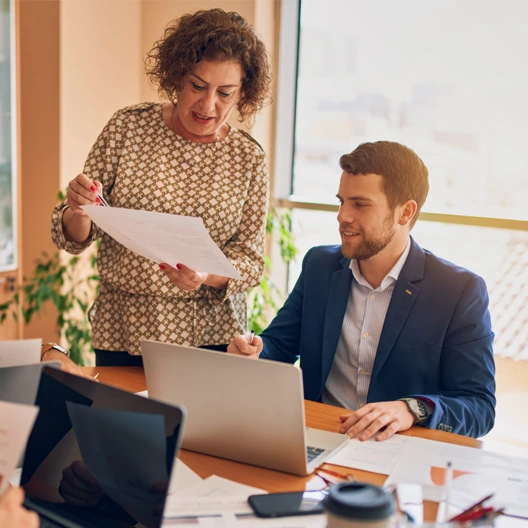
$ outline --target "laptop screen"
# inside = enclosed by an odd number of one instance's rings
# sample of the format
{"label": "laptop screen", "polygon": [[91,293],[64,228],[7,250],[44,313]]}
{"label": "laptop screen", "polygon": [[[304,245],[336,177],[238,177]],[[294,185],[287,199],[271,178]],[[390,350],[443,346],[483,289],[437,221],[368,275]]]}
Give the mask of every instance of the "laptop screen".
{"label": "laptop screen", "polygon": [[35,402],[40,411],[26,448],[21,482],[32,505],[41,512],[47,510],[85,526],[133,526],[139,523],[149,528],[158,528],[161,524],[170,478],[181,437],[184,417],[184,408],[168,405],[48,367],[43,370]]}

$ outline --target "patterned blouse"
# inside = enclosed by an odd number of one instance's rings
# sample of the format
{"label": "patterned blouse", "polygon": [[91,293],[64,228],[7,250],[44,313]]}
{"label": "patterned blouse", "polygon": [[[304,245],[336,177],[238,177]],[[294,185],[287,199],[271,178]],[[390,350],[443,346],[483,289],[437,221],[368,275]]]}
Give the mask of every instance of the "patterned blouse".
{"label": "patterned blouse", "polygon": [[269,177],[266,158],[262,148],[244,131],[231,128],[226,138],[213,144],[205,144],[189,141],[173,133],[163,121],[161,104],[147,103],[118,110],[107,124],[89,153],[84,169],[87,176],[102,183],[104,197],[111,206],[156,211],[202,218],[210,235],[240,274],[243,280],[229,279],[227,287],[221,291],[204,285],[194,291],[183,291],[173,285],[155,263],[130,251],[93,224],[88,239],[81,244],[65,240],[61,217],[68,206],[65,201],[55,207],[52,217],[52,238],[57,247],[73,254],[79,254],[95,240],[100,239],[97,262],[100,279],[99,293],[89,314],[94,348],[140,355],[140,340],[150,339],[194,346],[229,343],[235,335],[245,332],[247,322],[246,291],[258,285],[264,266],[264,240],[269,188]]}

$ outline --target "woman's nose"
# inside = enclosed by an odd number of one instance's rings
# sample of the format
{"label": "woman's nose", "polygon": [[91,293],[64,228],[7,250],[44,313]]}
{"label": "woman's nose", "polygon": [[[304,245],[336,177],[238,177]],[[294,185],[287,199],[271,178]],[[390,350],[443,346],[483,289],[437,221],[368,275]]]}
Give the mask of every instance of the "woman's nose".
{"label": "woman's nose", "polygon": [[201,106],[204,112],[210,112],[215,109],[216,96],[214,92],[212,91],[207,91],[201,100]]}

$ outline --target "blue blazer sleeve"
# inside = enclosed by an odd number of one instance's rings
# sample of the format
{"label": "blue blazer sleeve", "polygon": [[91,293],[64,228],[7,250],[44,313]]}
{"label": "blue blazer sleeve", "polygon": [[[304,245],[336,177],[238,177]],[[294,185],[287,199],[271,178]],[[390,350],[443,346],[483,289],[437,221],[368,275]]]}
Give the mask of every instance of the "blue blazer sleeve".
{"label": "blue blazer sleeve", "polygon": [[441,429],[468,436],[477,437],[484,435],[493,427],[495,415],[495,369],[492,346],[494,335],[491,329],[491,322],[488,307],[488,293],[483,279],[474,275],[463,292],[453,314],[444,339],[439,366],[440,367],[439,394],[416,394],[412,396],[423,397],[434,403],[434,411],[427,421],[423,424],[430,428]]}
{"label": "blue blazer sleeve", "polygon": [[294,288],[288,297],[285,303],[266,330],[261,335],[263,342],[263,350],[260,356],[263,359],[268,359],[292,364],[300,357],[300,349],[304,292],[304,279],[306,262],[312,250],[310,250],[303,260],[303,264],[301,273]]}

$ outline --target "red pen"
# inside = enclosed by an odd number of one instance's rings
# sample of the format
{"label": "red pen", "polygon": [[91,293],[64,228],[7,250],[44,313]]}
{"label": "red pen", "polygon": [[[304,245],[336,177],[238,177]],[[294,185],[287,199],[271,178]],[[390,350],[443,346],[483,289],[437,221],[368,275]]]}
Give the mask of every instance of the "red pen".
{"label": "red pen", "polygon": [[494,507],[488,507],[484,508],[480,508],[467,514],[457,520],[460,522],[472,521],[480,519],[486,515],[494,511]]}

